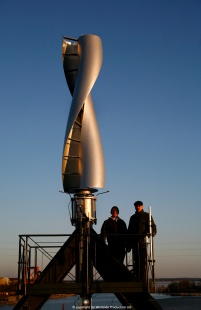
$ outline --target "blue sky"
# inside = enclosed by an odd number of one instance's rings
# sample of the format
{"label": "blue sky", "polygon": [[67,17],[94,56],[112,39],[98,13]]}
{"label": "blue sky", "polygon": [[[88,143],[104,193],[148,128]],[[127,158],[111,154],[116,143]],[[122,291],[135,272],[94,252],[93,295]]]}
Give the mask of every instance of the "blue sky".
{"label": "blue sky", "polygon": [[99,233],[102,223],[109,215],[110,208],[116,204],[120,209],[120,215],[127,223],[134,211],[133,202],[137,200],[143,200],[146,211],[152,205],[152,213],[159,232],[155,238],[156,277],[201,277],[201,230],[200,226],[201,210],[201,134],[201,1],[197,0],[140,0],[86,1],[18,0],[0,0],[0,110],[1,151],[0,156],[0,276],[17,276],[18,234],[70,233],[75,229],[71,225],[68,212],[69,196],[58,192],[62,189],[61,172],[61,162],[65,130],[71,101],[71,97],[66,83],[62,67],[61,46],[63,35],[77,38],[82,34],[95,34],[101,37],[103,46],[103,65],[99,76],[92,90],[92,94],[103,145],[106,168],[105,190],[110,190],[110,193],[98,196],[97,205],[97,214],[98,224],[93,227]]}

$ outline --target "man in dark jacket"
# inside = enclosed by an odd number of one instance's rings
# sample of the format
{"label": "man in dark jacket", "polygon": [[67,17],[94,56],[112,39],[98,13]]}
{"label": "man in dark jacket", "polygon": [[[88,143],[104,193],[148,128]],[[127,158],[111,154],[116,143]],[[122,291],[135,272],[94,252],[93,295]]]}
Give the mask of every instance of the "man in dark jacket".
{"label": "man in dark jacket", "polygon": [[136,276],[138,278],[145,282],[147,281],[147,251],[146,236],[150,237],[150,227],[151,225],[152,236],[155,236],[156,232],[157,232],[155,223],[152,217],[150,226],[149,213],[143,211],[143,201],[136,201],[134,204],[136,212],[130,218],[128,229],[128,248],[132,248],[133,256],[133,265]]}
{"label": "man in dark jacket", "polygon": [[101,229],[101,237],[104,242],[107,240],[108,246],[110,250],[117,259],[122,263],[123,263],[125,255],[126,244],[127,234],[127,228],[125,222],[118,216],[119,214],[119,210],[117,206],[113,206],[111,210],[111,217],[104,221],[104,222]]}

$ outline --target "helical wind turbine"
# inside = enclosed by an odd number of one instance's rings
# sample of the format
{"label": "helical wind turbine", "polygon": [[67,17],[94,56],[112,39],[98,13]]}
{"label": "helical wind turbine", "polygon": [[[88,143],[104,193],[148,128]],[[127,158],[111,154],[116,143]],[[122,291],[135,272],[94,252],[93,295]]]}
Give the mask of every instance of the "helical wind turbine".
{"label": "helical wind turbine", "polygon": [[67,124],[64,142],[62,165],[62,176],[64,192],[69,193],[76,193],[84,189],[90,190],[91,193],[104,186],[105,172],[102,146],[97,122],[92,100],[91,93],[92,88],[99,74],[102,63],[102,46],[101,39],[95,35],[83,35],[76,39],[69,41],[67,37],[63,38],[62,52],[63,56],[63,66],[66,79],[72,97],[72,101]]}
{"label": "helical wind turbine", "polygon": [[[93,193],[104,186],[105,173],[103,151],[91,95],[91,91],[100,71],[102,63],[102,48],[101,39],[95,35],[83,35],[76,39],[63,37],[62,50],[63,68],[72,99],[66,130],[63,149],[62,166],[62,177],[64,192],[70,194],[72,211],[71,222],[76,228],[74,232],[62,246],[46,267],[38,274],[34,283],[30,284],[30,268],[32,247],[35,253],[35,269],[37,265],[37,247],[43,255],[48,252],[38,243],[34,246],[28,244],[29,235],[20,236],[18,271],[18,291],[23,296],[18,302],[14,309],[19,310],[27,309],[32,310],[40,309],[49,297],[56,291],[61,294],[72,293],[80,294],[82,306],[77,308],[92,309],[92,294],[105,292],[114,293],[124,308],[133,309],[158,310],[162,309],[148,293],[146,285],[135,277],[135,273],[126,268],[113,254],[92,227],[96,220],[96,199]],[[75,282],[63,281],[74,267]],[[104,281],[94,281],[93,272],[95,268]]]}
{"label": "helical wind turbine", "polygon": [[62,46],[63,66],[66,79],[72,98],[70,110],[67,124],[64,142],[62,164],[62,177],[64,192],[75,195],[71,200],[72,212],[71,223],[76,226],[80,236],[77,244],[78,260],[76,263],[76,277],[77,281],[82,283],[83,287],[82,301],[83,305],[87,305],[91,304],[91,295],[89,292],[89,284],[92,280],[92,264],[89,258],[90,236],[90,229],[93,223],[96,223],[96,199],[93,194],[99,188],[103,188],[105,176],[104,160],[102,146],[91,94],[92,88],[99,74],[102,63],[102,46],[101,39],[95,35],[82,35],[77,40],[64,37]]}

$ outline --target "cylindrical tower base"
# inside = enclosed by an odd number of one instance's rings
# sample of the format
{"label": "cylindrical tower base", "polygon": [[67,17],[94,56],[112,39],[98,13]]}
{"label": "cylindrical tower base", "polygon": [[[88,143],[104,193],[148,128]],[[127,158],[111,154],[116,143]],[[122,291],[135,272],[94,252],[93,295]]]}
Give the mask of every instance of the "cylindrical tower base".
{"label": "cylindrical tower base", "polygon": [[93,224],[96,224],[96,199],[92,193],[88,190],[80,190],[80,192],[76,193],[72,199],[71,197],[72,216],[71,221],[73,226],[76,222],[89,221]]}

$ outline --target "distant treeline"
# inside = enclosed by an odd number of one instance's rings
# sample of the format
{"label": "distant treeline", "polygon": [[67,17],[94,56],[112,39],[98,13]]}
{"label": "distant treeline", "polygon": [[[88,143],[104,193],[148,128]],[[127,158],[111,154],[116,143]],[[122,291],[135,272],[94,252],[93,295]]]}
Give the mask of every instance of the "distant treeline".
{"label": "distant treeline", "polygon": [[159,286],[157,290],[158,292],[169,293],[169,294],[174,293],[201,293],[201,281],[194,281],[184,280],[180,280],[178,281],[174,281],[170,283],[167,287],[161,286]]}
{"label": "distant treeline", "polygon": [[9,283],[11,284],[4,284],[0,285],[0,294],[4,293],[5,292],[9,292],[7,293],[12,292],[17,290],[17,284]]}

